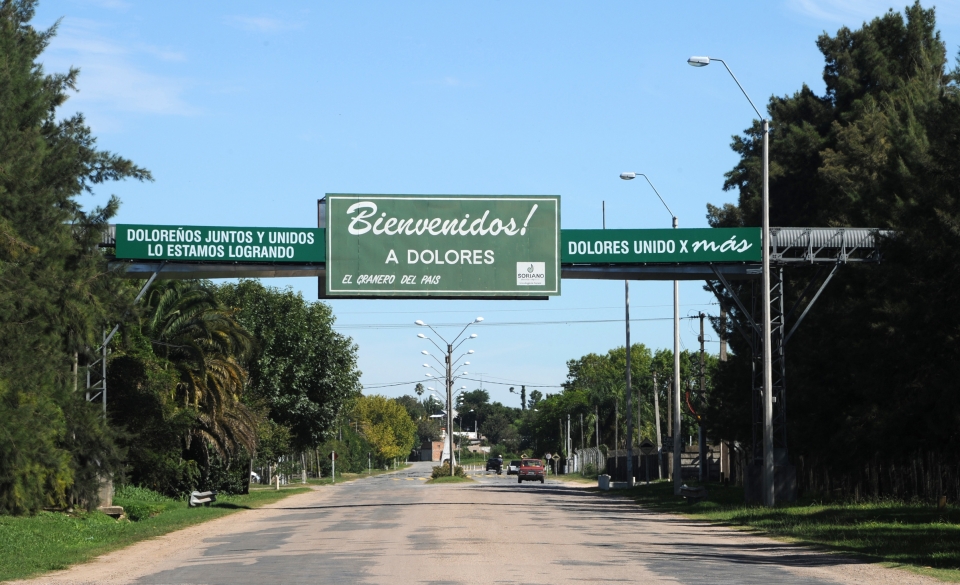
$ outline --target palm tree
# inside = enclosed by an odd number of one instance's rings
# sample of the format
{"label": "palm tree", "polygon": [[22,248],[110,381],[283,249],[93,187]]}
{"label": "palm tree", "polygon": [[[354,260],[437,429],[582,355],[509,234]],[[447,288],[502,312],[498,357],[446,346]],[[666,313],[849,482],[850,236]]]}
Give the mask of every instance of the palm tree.
{"label": "palm tree", "polygon": [[145,304],[146,311],[142,329],[157,355],[167,360],[177,371],[179,379],[172,397],[181,406],[195,410],[198,424],[191,434],[203,439],[222,456],[229,457],[242,446],[253,454],[256,444],[257,416],[240,401],[247,375],[240,362],[252,352],[253,339],[216,300],[212,290],[195,281],[168,281],[152,290]]}

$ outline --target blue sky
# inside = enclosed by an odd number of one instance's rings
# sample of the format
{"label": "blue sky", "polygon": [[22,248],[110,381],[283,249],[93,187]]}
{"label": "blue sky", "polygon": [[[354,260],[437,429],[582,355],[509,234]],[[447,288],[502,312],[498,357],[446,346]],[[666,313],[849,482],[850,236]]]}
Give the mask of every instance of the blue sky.
{"label": "blue sky", "polygon": [[[737,194],[722,192],[723,174],[736,163],[729,137],[749,126],[755,114],[721,66],[694,69],[684,63],[691,54],[725,58],[757,105],[807,84],[822,94],[822,57],[814,45],[817,35],[860,23],[902,4],[871,0],[778,0],[727,2],[524,2],[520,3],[256,2],[126,2],[122,0],[41,1],[34,24],[43,28],[61,19],[60,32],[42,58],[48,72],[80,67],[79,92],[65,105],[65,112],[83,111],[104,149],[120,153],[154,172],[156,182],[109,184],[82,202],[91,206],[116,193],[123,201],[118,223],[315,227],[317,199],[329,192],[457,194],[560,194],[563,228],[600,228],[602,200],[606,202],[608,228],[669,228],[670,217],[646,184],[617,178],[625,170],[647,173],[685,227],[705,227],[705,204],[734,201]],[[561,297],[545,301],[331,301],[341,332],[355,339],[367,393],[408,394],[424,372],[414,319],[435,323],[463,323],[484,315],[470,369],[498,401],[518,405],[505,388],[522,384],[551,393],[566,377],[566,360],[623,345],[623,282],[566,280]],[[632,318],[633,340],[653,348],[672,347],[672,284],[636,282],[631,285]],[[952,58],[960,47],[960,2],[938,5],[939,26]],[[681,283],[681,315],[718,311],[700,283]],[[317,298],[317,279],[266,280],[266,284],[299,289],[309,301]],[[698,345],[694,320],[684,320],[681,329],[685,348]],[[709,351],[718,351],[712,330]]]}

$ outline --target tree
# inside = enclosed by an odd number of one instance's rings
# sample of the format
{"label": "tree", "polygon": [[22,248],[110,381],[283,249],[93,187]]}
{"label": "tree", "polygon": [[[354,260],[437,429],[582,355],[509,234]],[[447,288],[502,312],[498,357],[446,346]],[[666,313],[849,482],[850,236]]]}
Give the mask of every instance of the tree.
{"label": "tree", "polygon": [[530,394],[529,404],[529,408],[533,409],[537,407],[538,403],[542,400],[543,394],[538,390],[532,390]]}
{"label": "tree", "polygon": [[247,375],[241,364],[253,350],[253,338],[218,303],[213,290],[196,281],[167,281],[152,288],[147,297],[143,333],[149,341],[155,354],[171,363],[177,371],[176,400],[181,406],[191,408],[196,415],[197,422],[192,434],[212,445],[221,457],[230,458],[243,446],[249,454],[255,452],[258,421],[252,411],[241,402]]}
{"label": "tree", "polygon": [[[31,26],[36,0],[3,0],[0,4],[0,242],[0,512],[31,512],[45,506],[64,506],[70,499],[91,507],[97,504],[98,473],[110,473],[118,464],[119,453],[113,448],[113,434],[94,408],[73,390],[76,377],[70,373],[75,355],[98,345],[102,330],[119,319],[130,306],[134,292],[107,271],[106,260],[98,247],[107,224],[120,204],[114,197],[103,207],[85,211],[77,197],[105,182],[128,178],[152,180],[149,172],[114,154],[96,149],[96,141],[82,115],[62,111],[70,90],[76,89],[79,71],[45,74],[40,56],[56,33],[56,26],[42,32]],[[20,439],[32,436],[29,446]]]}
{"label": "tree", "polygon": [[[949,310],[930,310],[954,306],[960,299],[960,163],[960,96],[957,89],[958,71],[946,71],[947,51],[936,30],[935,13],[916,2],[901,14],[890,11],[853,31],[843,26],[835,35],[821,34],[816,43],[824,57],[825,95],[817,95],[805,85],[793,95],[771,98],[768,105],[771,121],[771,224],[786,226],[848,226],[892,229],[897,235],[883,242],[883,263],[878,266],[842,266],[788,347],[788,440],[802,488],[833,493],[934,497],[960,478],[960,398],[954,389],[960,370],[960,350],[952,341],[960,331],[960,316]],[[725,436],[749,437],[750,387],[750,348],[730,330],[733,359],[719,368],[715,406],[708,411],[708,423]],[[742,159],[727,175],[726,188],[739,191],[738,205],[708,206],[708,218],[714,226],[759,225],[760,143],[758,122],[731,145]],[[786,306],[796,298],[810,275],[801,270],[785,271]],[[908,442],[889,442],[894,436],[911,436]]]}
{"label": "tree", "polygon": [[361,396],[356,399],[353,409],[353,416],[358,420],[366,440],[373,446],[377,460],[381,463],[397,457],[406,457],[413,447],[416,435],[416,424],[411,419],[403,405],[397,401],[379,395]]}
{"label": "tree", "polygon": [[291,429],[291,448],[302,451],[323,443],[348,401],[359,394],[359,371],[356,367],[357,349],[351,339],[333,331],[334,316],[329,306],[323,303],[307,303],[300,293],[262,286],[258,281],[243,280],[236,284],[223,284],[218,289],[218,298],[233,311],[234,316],[257,340],[256,348],[246,363],[250,377],[251,400],[259,401],[268,407],[271,419]]}

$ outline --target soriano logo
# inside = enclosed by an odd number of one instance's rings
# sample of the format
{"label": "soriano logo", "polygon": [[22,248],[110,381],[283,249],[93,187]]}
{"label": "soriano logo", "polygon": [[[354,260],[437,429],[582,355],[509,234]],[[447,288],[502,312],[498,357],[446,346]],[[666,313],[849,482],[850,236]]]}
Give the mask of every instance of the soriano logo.
{"label": "soriano logo", "polygon": [[546,286],[545,269],[545,262],[517,262],[517,286]]}

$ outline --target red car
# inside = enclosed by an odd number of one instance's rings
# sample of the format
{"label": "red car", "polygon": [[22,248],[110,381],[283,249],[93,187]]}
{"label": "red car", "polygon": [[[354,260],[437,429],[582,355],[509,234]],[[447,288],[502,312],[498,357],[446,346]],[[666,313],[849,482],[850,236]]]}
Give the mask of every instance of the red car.
{"label": "red car", "polygon": [[521,483],[526,480],[529,481],[535,481],[539,480],[542,484],[545,480],[544,473],[544,466],[542,460],[536,459],[522,459],[521,462],[518,473],[518,483]]}

